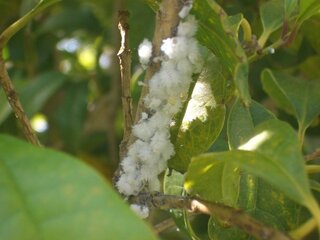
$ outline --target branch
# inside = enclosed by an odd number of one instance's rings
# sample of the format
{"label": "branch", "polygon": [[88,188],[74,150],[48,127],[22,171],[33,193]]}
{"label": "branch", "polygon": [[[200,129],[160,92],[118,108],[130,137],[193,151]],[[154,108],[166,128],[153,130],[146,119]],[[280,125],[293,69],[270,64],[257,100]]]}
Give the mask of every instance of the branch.
{"label": "branch", "polygon": [[122,104],[124,120],[124,134],[123,139],[120,146],[120,157],[121,159],[126,155],[127,147],[131,133],[131,128],[133,123],[132,110],[132,101],[130,85],[131,83],[131,51],[129,47],[129,40],[128,36],[129,26],[127,22],[129,15],[129,11],[119,11],[118,15],[119,21],[118,27],[120,31],[121,37],[121,46],[119,51],[117,55],[119,59],[120,65],[121,78],[122,96]]}
{"label": "branch", "polygon": [[17,93],[16,92],[10,78],[6,69],[5,62],[2,55],[2,50],[0,47],[0,82],[5,93],[7,97],[8,101],[12,108],[16,117],[20,123],[22,127],[23,132],[27,140],[31,143],[37,146],[41,146],[41,144],[37,136],[32,128],[29,120],[23,109],[23,108]]}
{"label": "branch", "polygon": [[159,193],[142,193],[137,196],[132,196],[129,200],[130,203],[147,206],[150,208],[154,207],[165,210],[174,209],[186,209],[193,213],[199,213],[217,217],[228,225],[240,228],[242,230],[248,234],[254,237],[259,239],[270,240],[290,240],[291,238],[285,234],[262,223],[253,218],[242,210],[233,208],[219,203],[214,203],[196,198],[185,197],[181,196],[167,195],[163,195]]}
{"label": "branch", "polygon": [[[156,21],[154,34],[152,43],[153,47],[153,54],[152,59],[161,55],[161,50],[160,50],[162,43],[163,39],[169,38],[175,35],[176,29],[179,22],[179,18],[178,14],[182,6],[182,0],[163,0],[159,9],[156,14]],[[134,124],[139,121],[142,112],[146,111],[144,104],[144,99],[148,92],[148,82],[156,72],[158,72],[161,66],[160,62],[154,62],[152,61],[146,72],[144,83],[136,112]],[[130,137],[130,143],[132,143],[135,139],[132,134]]]}
{"label": "branch", "polygon": [[314,152],[304,156],[305,161],[309,161],[318,159],[319,157],[320,159],[320,150],[317,150]]}
{"label": "branch", "polygon": [[[176,31],[177,26],[179,22],[179,18],[178,14],[182,6],[182,0],[163,0],[160,7],[156,14],[156,21],[154,34],[153,39],[153,54],[152,59],[161,55],[161,49],[162,41],[167,38],[174,36]],[[146,72],[145,76],[144,83],[141,93],[134,120],[131,121],[130,128],[140,120],[141,113],[147,110],[144,105],[144,99],[148,92],[148,82],[156,72],[158,72],[161,66],[160,62],[154,62],[152,61]],[[131,133],[131,129],[125,129],[125,135],[129,135],[127,143],[125,137],[123,143],[121,143],[120,155],[121,161],[127,152],[126,148],[132,144],[136,140],[135,136]],[[114,172],[113,183],[115,184],[118,178],[121,171],[121,166]],[[127,30],[124,30],[124,35],[122,41],[124,45],[124,49],[130,49],[126,45],[128,35],[127,34]],[[129,128],[129,121],[125,123],[125,128]],[[126,96],[130,95],[123,95],[125,98],[125,103],[128,107]],[[128,74],[129,69],[125,69],[125,74]],[[129,89],[123,86],[122,87],[127,89],[122,89],[127,91]],[[127,26],[124,20],[123,24]],[[124,144],[127,146],[122,146]]]}

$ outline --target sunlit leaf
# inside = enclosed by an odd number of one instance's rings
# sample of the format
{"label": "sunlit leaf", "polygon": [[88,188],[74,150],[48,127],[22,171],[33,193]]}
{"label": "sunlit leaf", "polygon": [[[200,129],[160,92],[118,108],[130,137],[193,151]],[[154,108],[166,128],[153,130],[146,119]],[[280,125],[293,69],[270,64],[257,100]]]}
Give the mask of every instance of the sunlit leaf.
{"label": "sunlit leaf", "polygon": [[125,204],[100,175],[95,172],[79,160],[64,154],[43,148],[38,148],[8,136],[0,135],[0,193],[0,238],[9,240],[32,239],[56,240],[65,239],[93,239],[97,240],[108,239],[127,239],[129,235],[131,239],[157,239],[151,231]]}
{"label": "sunlit leaf", "polygon": [[229,162],[233,163],[252,174],[263,179],[284,193],[296,202],[305,206],[316,216],[319,224],[319,209],[317,204],[311,193],[308,178],[304,170],[304,160],[299,148],[299,144],[297,134],[289,125],[278,120],[269,120],[256,127],[253,135],[245,144],[240,147],[241,150],[233,150],[226,152],[203,154],[197,157],[193,158],[189,168],[189,172],[186,179],[185,187],[188,191],[192,191],[197,181],[197,177],[203,176],[210,171],[212,171],[224,162]]}
{"label": "sunlit leaf", "polygon": [[192,96],[189,102],[180,127],[177,133],[172,132],[173,135],[177,134],[177,138],[173,140],[175,147],[175,156],[169,160],[169,167],[181,172],[185,172],[192,157],[208,150],[219,135],[223,127],[225,116],[225,107],[223,103],[227,97],[228,93],[226,79],[220,64],[213,58],[208,60],[194,87]]}

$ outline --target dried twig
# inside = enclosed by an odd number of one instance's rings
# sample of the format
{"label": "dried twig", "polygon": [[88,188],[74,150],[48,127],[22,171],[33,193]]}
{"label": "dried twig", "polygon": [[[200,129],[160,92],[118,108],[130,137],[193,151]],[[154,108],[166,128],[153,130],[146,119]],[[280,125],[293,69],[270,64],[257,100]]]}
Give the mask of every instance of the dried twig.
{"label": "dried twig", "polygon": [[[12,108],[16,117],[19,121],[22,127],[23,132],[27,140],[31,143],[38,146],[41,146],[40,142],[37,136],[32,128],[29,120],[23,109],[22,105],[12,83],[10,78],[6,69],[5,62],[1,53],[0,56],[0,82],[5,93],[7,97],[8,101]],[[2,52],[2,49],[0,49],[0,53]]]}
{"label": "dried twig", "polygon": [[173,209],[186,209],[193,213],[199,213],[206,214],[217,217],[228,225],[237,227],[244,231],[250,235],[255,237],[259,239],[268,240],[288,240],[291,238],[283,233],[277,230],[267,226],[253,218],[242,210],[233,208],[222,204],[205,201],[200,199],[180,196],[169,195],[165,195],[158,193],[142,193],[137,196],[134,196],[129,199],[130,202],[140,205],[145,205],[166,210]]}
{"label": "dried twig", "polygon": [[117,55],[119,59],[120,65],[121,78],[122,94],[122,104],[124,120],[124,133],[123,140],[120,146],[120,158],[122,159],[126,153],[127,149],[127,145],[131,134],[131,128],[133,123],[132,110],[132,101],[130,85],[131,77],[131,51],[129,47],[128,35],[129,27],[127,22],[129,15],[129,11],[119,11],[119,22],[118,27],[120,31],[121,37],[121,46],[119,51]]}

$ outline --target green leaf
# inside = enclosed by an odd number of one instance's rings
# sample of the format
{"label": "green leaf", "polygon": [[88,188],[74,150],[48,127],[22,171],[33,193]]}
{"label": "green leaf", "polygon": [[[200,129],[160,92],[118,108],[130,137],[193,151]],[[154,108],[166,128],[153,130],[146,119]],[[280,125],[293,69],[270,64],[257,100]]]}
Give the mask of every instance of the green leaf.
{"label": "green leaf", "polygon": [[[26,114],[30,117],[36,113],[40,111],[50,98],[65,82],[66,76],[60,73],[56,72],[48,72],[40,75],[29,84],[21,81],[15,82],[15,86],[19,95]],[[7,119],[12,110],[2,90],[0,92],[0,124]]]}
{"label": "green leaf", "polygon": [[278,29],[283,25],[284,19],[285,10],[284,9],[284,0],[272,0],[265,2],[260,8],[260,16],[263,28],[263,32],[259,40],[259,44],[262,48],[264,46],[267,40],[271,33],[272,33]]}
{"label": "green leaf", "polygon": [[318,13],[319,13],[320,9],[320,2],[317,0],[302,0],[304,1],[300,1],[300,8],[298,22],[301,24],[306,20]]}
{"label": "green leaf", "polygon": [[264,89],[278,105],[281,108],[295,115],[299,124],[299,139],[302,144],[304,134],[306,130],[311,124],[316,117],[320,114],[320,83],[316,81],[307,81],[290,76],[283,73],[273,71],[269,70],[264,70],[262,74],[262,83]]}
{"label": "green leaf", "polygon": [[177,140],[175,144],[175,156],[169,160],[169,167],[181,172],[185,172],[187,169],[189,164],[192,157],[207,151],[219,135],[221,130],[223,126],[225,114],[225,105],[220,105],[214,108],[207,108],[207,117],[204,121],[198,118],[192,121],[187,130],[180,130]]}
{"label": "green leaf", "polygon": [[200,42],[209,49],[216,55],[223,66],[228,70],[229,74],[233,75],[235,67],[238,62],[246,62],[246,56],[237,37],[238,33],[234,31],[234,25],[229,22],[227,14],[224,11],[215,1],[211,0],[195,0],[193,6],[193,10],[199,22],[198,38]]}
{"label": "green leaf", "polygon": [[284,5],[285,19],[288,20],[291,16],[294,13],[298,10],[299,4],[298,0],[284,0]]}
{"label": "green leaf", "polygon": [[41,75],[40,75],[33,81],[22,89],[18,91],[21,96],[21,101],[27,114],[31,116],[41,110],[44,105],[48,100],[65,82],[66,76],[60,73],[56,72],[47,72]]}
{"label": "green leaf", "polygon": [[236,88],[238,92],[238,94],[243,103],[248,107],[251,102],[251,97],[249,91],[248,76],[249,72],[249,68],[248,63],[241,63],[237,64],[235,69],[234,80]]}
{"label": "green leaf", "polygon": [[249,108],[242,105],[240,101],[237,100],[232,107],[229,115],[228,122],[228,133],[229,149],[237,149],[240,145],[244,144],[248,137],[252,135],[255,126],[267,120],[275,118],[274,115],[257,102],[253,101]]}
{"label": "green leaf", "polygon": [[[170,171],[167,170],[164,177],[163,186],[163,190],[164,194],[172,195],[181,196],[185,195],[185,192],[183,188],[184,178],[184,174],[182,174],[174,170],[170,170]],[[184,214],[184,210],[180,209],[171,209],[170,212],[178,228],[183,231],[187,234],[189,235],[190,239],[192,234],[189,229],[186,223]]]}
{"label": "green leaf", "polygon": [[30,21],[33,20],[31,19],[46,8],[59,1],[61,0],[40,0],[38,4],[32,9],[22,17],[15,22],[6,29],[0,34],[0,40],[1,38],[0,45],[0,49],[3,49],[4,47],[11,38],[13,36]]}
{"label": "green leaf", "polygon": [[50,240],[71,239],[85,240],[90,239],[98,240],[107,239],[127,239],[129,235],[131,239],[157,239],[151,231],[126,205],[101,176],[79,160],[61,153],[43,148],[39,148],[5,135],[0,135],[0,206],[0,239],[18,240],[23,239],[27,240],[36,239]]}
{"label": "green leaf", "polygon": [[80,138],[82,133],[81,130],[83,127],[85,121],[87,110],[87,103],[88,87],[86,82],[82,82],[78,83],[72,83],[66,86],[65,87],[64,99],[63,99],[61,104],[56,111],[54,117],[55,119],[61,135],[64,140],[66,147],[71,151],[76,151],[79,146],[80,142]]}
{"label": "green leaf", "polygon": [[245,144],[240,147],[241,150],[234,150],[226,152],[203,154],[193,159],[190,165],[185,184],[187,190],[192,192],[198,177],[202,176],[218,167],[224,162],[232,163],[254,175],[263,179],[285,194],[293,200],[309,209],[311,213],[315,216],[319,225],[320,221],[320,212],[316,201],[311,194],[308,177],[304,170],[304,160],[299,148],[299,144],[297,136],[294,130],[287,124],[278,120],[269,120],[256,127],[253,135]]}
{"label": "green leaf", "polygon": [[225,73],[217,59],[211,56],[207,60],[202,72],[199,76],[186,110],[184,114],[181,126],[179,124],[172,128],[172,136],[178,136],[171,138],[175,146],[175,156],[168,161],[168,167],[184,173],[187,170],[191,157],[207,151],[211,146],[220,134],[224,124],[225,114],[225,107],[224,103],[229,94],[227,87],[227,83]]}

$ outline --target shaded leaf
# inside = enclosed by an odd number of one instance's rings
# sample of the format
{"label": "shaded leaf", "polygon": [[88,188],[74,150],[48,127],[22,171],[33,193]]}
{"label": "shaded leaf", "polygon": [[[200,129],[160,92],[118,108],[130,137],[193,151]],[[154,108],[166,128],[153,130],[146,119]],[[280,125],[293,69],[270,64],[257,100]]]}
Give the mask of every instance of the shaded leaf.
{"label": "shaded leaf", "polygon": [[65,144],[68,150],[75,151],[79,146],[80,138],[85,120],[87,111],[87,102],[88,88],[86,82],[82,82],[78,83],[73,83],[66,86],[65,89],[64,98],[61,104],[54,114],[54,117],[60,133],[65,142]]}
{"label": "shaded leaf", "polygon": [[284,19],[284,1],[282,0],[272,0],[265,2],[260,8],[260,15],[263,28],[263,35],[269,35],[273,32],[281,27],[283,23]]}
{"label": "shaded leaf", "polygon": [[300,5],[299,16],[298,20],[301,25],[303,22],[311,17],[316,14],[319,13],[320,9],[320,2],[317,0],[302,0],[304,1],[300,1]]}
{"label": "shaded leaf", "polygon": [[[26,85],[25,83],[21,81],[15,82],[15,86],[19,95],[26,114],[30,117],[36,113],[40,111],[50,98],[62,86],[66,79],[66,76],[60,73],[56,72],[47,72],[40,75],[29,84]],[[0,92],[0,124],[7,119],[12,110],[2,90]]]}
{"label": "shaded leaf", "polygon": [[278,105],[279,107],[288,112],[295,115],[299,124],[299,133],[303,136],[304,132],[310,125],[313,121],[320,113],[320,83],[316,81],[307,81],[290,76],[282,73],[269,70],[264,70],[262,74],[262,83],[264,89]]}
{"label": "shaded leaf", "polygon": [[25,87],[20,90],[19,93],[21,96],[21,101],[27,114],[31,116],[41,110],[44,105],[48,100],[65,82],[66,76],[60,73],[56,72],[47,72],[41,75],[40,75],[33,81]]}
{"label": "shaded leaf", "polygon": [[250,106],[249,105],[251,101],[251,97],[249,91],[248,77],[249,71],[249,67],[247,63],[241,63],[237,64],[235,69],[234,80],[236,88],[238,92],[238,94],[241,99],[246,106]]}
{"label": "shaded leaf", "polygon": [[229,22],[227,14],[224,11],[215,1],[211,0],[195,0],[193,10],[199,22],[198,38],[200,42],[213,52],[218,58],[222,65],[227,69],[230,74],[233,74],[235,66],[239,62],[246,62],[246,56],[242,48],[240,43],[237,38],[237,32],[234,31],[234,25]]}
{"label": "shaded leaf", "polygon": [[0,161],[0,202],[1,206],[0,213],[0,238],[13,240],[28,239],[48,239],[52,240],[59,239],[92,239],[96,240],[109,239],[127,239],[129,235],[131,239],[156,239],[149,228],[145,226],[141,220],[128,208],[102,177],[79,160],[64,154],[51,150],[36,147],[8,136],[0,135],[0,150],[1,154]]}
{"label": "shaded leaf", "polygon": [[[184,196],[185,192],[183,188],[184,178],[184,174],[182,174],[174,170],[170,170],[170,172],[166,171],[164,178],[163,185],[163,190],[164,194],[180,196]],[[178,228],[183,231],[192,239],[191,236],[188,226],[186,225],[184,213],[182,209],[171,209],[170,212]]]}

